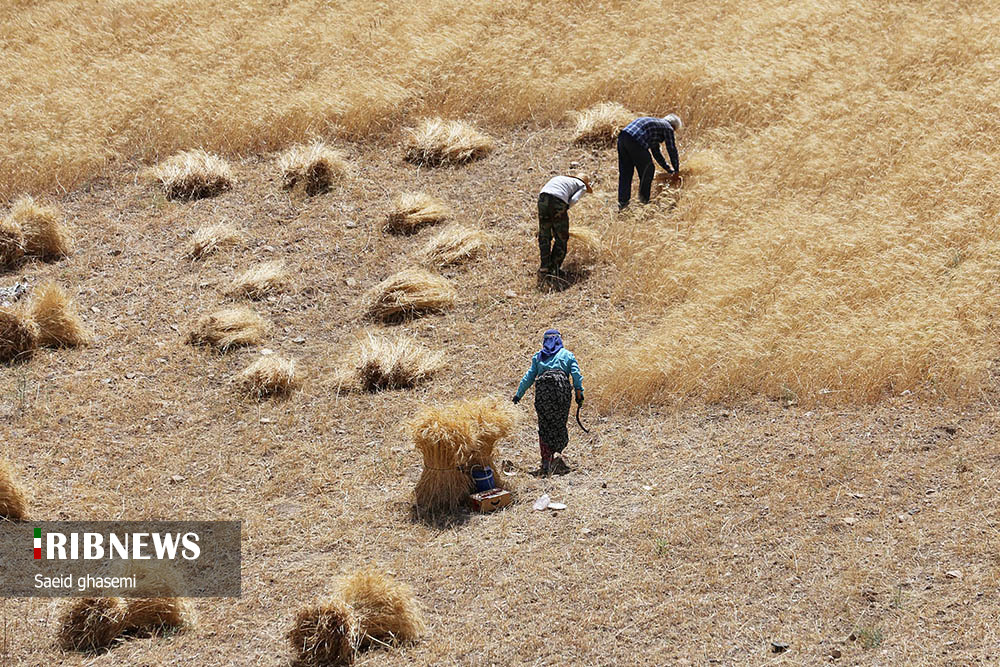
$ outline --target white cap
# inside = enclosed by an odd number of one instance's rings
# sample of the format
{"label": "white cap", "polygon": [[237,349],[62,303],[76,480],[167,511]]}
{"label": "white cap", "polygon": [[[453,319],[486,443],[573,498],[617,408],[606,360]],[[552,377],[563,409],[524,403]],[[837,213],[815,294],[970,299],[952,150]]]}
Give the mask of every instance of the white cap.
{"label": "white cap", "polygon": [[683,124],[680,118],[676,114],[670,113],[662,119],[667,122],[672,126],[675,131],[679,130],[683,128]]}

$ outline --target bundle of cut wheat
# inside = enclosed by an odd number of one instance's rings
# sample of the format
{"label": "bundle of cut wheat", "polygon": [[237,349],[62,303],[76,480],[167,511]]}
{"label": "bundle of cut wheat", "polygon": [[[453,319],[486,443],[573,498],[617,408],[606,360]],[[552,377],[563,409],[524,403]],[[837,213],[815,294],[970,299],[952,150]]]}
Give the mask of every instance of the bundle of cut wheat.
{"label": "bundle of cut wheat", "polygon": [[472,488],[471,477],[458,467],[458,451],[468,447],[472,438],[469,421],[457,417],[448,410],[429,406],[419,413],[411,425],[416,448],[423,456],[424,467],[415,489],[416,508],[424,512],[430,513],[454,511],[466,501]]}
{"label": "bundle of cut wheat", "polygon": [[357,619],[359,642],[362,648],[371,645],[399,644],[415,641],[425,629],[425,624],[410,587],[394,580],[372,568],[358,571],[342,579],[340,583],[340,592],[344,600],[352,609]]}
{"label": "bundle of cut wheat", "polygon": [[17,482],[10,464],[4,460],[0,460],[0,520],[19,521],[24,521],[28,519],[28,511],[26,495],[23,489]]}
{"label": "bundle of cut wheat", "polygon": [[278,260],[262,263],[250,268],[236,278],[226,292],[227,296],[243,296],[256,300],[261,299],[282,289],[288,283],[289,275],[282,261]]}
{"label": "bundle of cut wheat", "polygon": [[0,363],[26,360],[38,346],[39,336],[38,326],[28,317],[14,310],[0,308]]}
{"label": "bundle of cut wheat", "polygon": [[398,333],[378,333],[369,331],[359,338],[358,342],[347,354],[339,373],[341,386],[358,387],[363,391],[377,391],[412,387],[427,380],[443,366],[443,355],[439,352],[433,352],[410,336]]}
{"label": "bundle of cut wheat", "polygon": [[236,181],[232,168],[228,162],[218,156],[197,149],[180,152],[161,162],[151,170],[151,177],[162,185],[167,197],[177,199],[196,199],[213,196],[231,188]]}
{"label": "bundle of cut wheat", "polygon": [[372,318],[390,321],[427,312],[442,311],[453,306],[456,298],[456,291],[446,279],[422,269],[410,268],[396,273],[367,291],[362,298],[362,305],[367,314]]}
{"label": "bundle of cut wheat", "polygon": [[24,249],[25,241],[23,231],[19,223],[9,218],[5,218],[0,221],[0,270],[6,269],[16,264],[24,255],[25,247]]}
{"label": "bundle of cut wheat", "polygon": [[359,640],[357,619],[351,607],[340,598],[333,598],[323,603],[300,610],[288,635],[299,664],[314,667],[351,665],[354,661]]}
{"label": "bundle of cut wheat", "polygon": [[287,395],[301,384],[301,378],[297,372],[295,361],[276,356],[263,356],[258,359],[240,373],[238,380],[239,387],[243,393],[256,399],[260,399],[268,396]]}
{"label": "bundle of cut wheat", "polygon": [[220,223],[202,227],[195,231],[187,243],[186,256],[195,259],[200,259],[215,252],[222,247],[235,245],[241,237],[240,233],[231,225],[224,223]]}
{"label": "bundle of cut wheat", "polygon": [[408,129],[405,142],[406,158],[412,161],[425,164],[438,165],[465,163],[483,157],[494,148],[494,140],[465,121],[453,120],[447,121],[440,118],[423,119],[416,128]]}
{"label": "bundle of cut wheat", "polygon": [[98,652],[110,649],[122,633],[125,627],[126,606],[122,598],[111,597],[77,599],[69,605],[63,614],[59,636],[59,643],[65,650],[84,652]]}
{"label": "bundle of cut wheat", "polygon": [[241,306],[220,310],[200,318],[188,335],[187,340],[188,344],[213,346],[224,352],[235,346],[258,345],[270,329],[270,323],[251,309]]}
{"label": "bundle of cut wheat", "polygon": [[619,103],[611,102],[604,102],[584,110],[571,113],[575,120],[574,141],[578,143],[598,143],[603,144],[610,143],[615,140],[622,129],[634,119],[635,115]]}
{"label": "bundle of cut wheat", "polygon": [[591,228],[579,226],[570,226],[569,233],[568,249],[566,261],[567,266],[593,264],[601,259],[604,251],[604,246],[599,234]]}
{"label": "bundle of cut wheat", "polygon": [[279,166],[283,174],[284,188],[291,189],[301,185],[309,196],[325,192],[336,182],[344,180],[349,172],[345,154],[328,146],[323,141],[317,141],[309,145],[297,145],[290,148],[279,158]]}
{"label": "bundle of cut wheat", "polygon": [[90,341],[90,335],[76,311],[75,306],[63,289],[54,283],[48,283],[37,290],[30,308],[30,317],[37,324],[39,332],[38,345],[46,347],[73,347],[85,345]]}
{"label": "bundle of cut wheat", "polygon": [[416,256],[421,263],[429,266],[438,267],[461,264],[482,254],[488,245],[488,236],[483,232],[460,225],[454,224],[446,227],[430,238]]}
{"label": "bundle of cut wheat", "polygon": [[191,628],[194,624],[194,613],[188,601],[177,596],[181,589],[181,581],[178,575],[166,565],[142,563],[131,561],[123,568],[122,576],[135,578],[137,589],[146,597],[128,599],[122,624],[124,633],[134,636],[154,636],[168,631],[177,632]]}
{"label": "bundle of cut wheat", "polygon": [[440,222],[447,218],[450,214],[449,208],[442,200],[422,192],[405,192],[396,196],[393,203],[394,207],[387,217],[386,229],[397,233],[412,234],[424,226]]}
{"label": "bundle of cut wheat", "polygon": [[[5,246],[17,240],[19,230],[24,254],[47,260],[54,260],[67,256],[71,250],[71,240],[62,220],[62,215],[58,209],[37,203],[31,196],[22,196],[15,201],[4,226],[7,239]],[[18,249],[14,248],[6,252],[16,254]]]}
{"label": "bundle of cut wheat", "polygon": [[504,403],[493,398],[484,398],[476,400],[461,401],[446,407],[455,420],[461,420],[468,423],[471,436],[459,449],[457,458],[460,466],[470,471],[477,466],[491,469],[494,474],[494,485],[499,488],[505,488],[507,483],[502,474],[495,464],[494,456],[496,443],[508,435],[515,424],[516,415],[512,409]]}

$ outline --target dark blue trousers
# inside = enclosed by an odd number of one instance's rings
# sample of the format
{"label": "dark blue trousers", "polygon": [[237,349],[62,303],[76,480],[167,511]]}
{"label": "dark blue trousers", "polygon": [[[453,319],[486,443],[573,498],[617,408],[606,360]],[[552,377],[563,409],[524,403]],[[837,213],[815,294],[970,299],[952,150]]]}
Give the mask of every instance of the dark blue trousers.
{"label": "dark blue trousers", "polygon": [[624,132],[620,132],[617,143],[619,166],[619,180],[618,195],[619,209],[627,206],[631,198],[633,172],[637,172],[639,176],[639,198],[642,203],[648,203],[650,198],[652,181],[655,173],[655,165],[649,150],[630,135]]}

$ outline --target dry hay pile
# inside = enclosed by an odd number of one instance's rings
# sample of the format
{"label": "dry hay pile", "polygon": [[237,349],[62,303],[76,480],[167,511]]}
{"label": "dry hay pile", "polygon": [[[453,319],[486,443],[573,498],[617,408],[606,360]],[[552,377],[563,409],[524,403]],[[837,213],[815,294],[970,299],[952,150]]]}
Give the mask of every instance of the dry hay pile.
{"label": "dry hay pile", "polygon": [[327,191],[335,183],[347,178],[349,171],[345,155],[341,152],[330,147],[320,140],[308,145],[297,145],[290,148],[280,156],[278,163],[283,175],[283,184],[286,190],[301,186],[309,196]]}
{"label": "dry hay pile", "polygon": [[369,317],[386,321],[391,321],[428,312],[439,312],[453,306],[457,296],[456,290],[446,279],[422,269],[410,268],[396,273],[367,291],[362,298],[362,306]]}
{"label": "dry hay pile", "polygon": [[24,235],[20,225],[15,221],[9,218],[0,219],[0,271],[14,265],[24,256]]}
{"label": "dry hay pile", "polygon": [[443,353],[433,352],[413,338],[404,334],[386,334],[367,332],[347,355],[338,374],[338,385],[371,392],[390,389],[410,388],[428,380],[443,367]]}
{"label": "dry hay pile", "polygon": [[417,450],[424,455],[424,468],[415,490],[416,506],[423,512],[453,511],[463,504],[474,487],[470,474],[472,466],[491,467],[497,488],[505,488],[505,483],[494,462],[496,442],[510,434],[515,422],[516,414],[503,403],[491,398],[455,402],[442,406],[425,407],[410,424]]}
{"label": "dry hay pile", "polygon": [[424,467],[414,491],[416,505],[419,511],[429,514],[441,512],[453,512],[466,502],[473,487],[471,477],[459,467],[458,451],[470,449],[472,439],[471,423],[447,408],[435,407],[426,407],[416,417],[411,424],[415,447],[423,456]]}
{"label": "dry hay pile", "polygon": [[59,643],[64,650],[84,652],[95,652],[108,650],[118,641],[125,628],[125,619],[127,612],[126,604],[122,598],[114,597],[80,598],[71,603],[63,613],[59,635]]}
{"label": "dry hay pile", "polygon": [[408,129],[404,145],[407,159],[414,162],[431,165],[441,165],[466,163],[481,158],[494,149],[494,140],[465,121],[455,120],[446,121],[440,118],[423,119],[416,128]]}
{"label": "dry hay pile", "polygon": [[361,570],[343,578],[340,583],[340,594],[353,611],[358,625],[358,644],[363,648],[374,645],[395,645],[416,641],[426,628],[421,612],[410,587],[370,568]]}
{"label": "dry hay pile", "polygon": [[288,282],[289,275],[282,261],[277,260],[262,263],[250,268],[236,278],[226,291],[227,295],[232,297],[243,296],[255,300],[259,300],[284,288]]}
{"label": "dry hay pile", "polygon": [[221,247],[235,245],[241,237],[240,233],[229,224],[221,223],[202,227],[195,231],[187,243],[186,256],[195,259],[199,259],[215,252]]}
{"label": "dry hay pile", "polygon": [[0,364],[29,358],[38,345],[39,337],[39,327],[28,317],[15,310],[0,308]]}
{"label": "dry hay pile", "polygon": [[263,356],[244,369],[238,376],[238,386],[245,395],[259,400],[267,396],[287,395],[301,384],[301,378],[297,372],[295,361],[276,356]]}
{"label": "dry hay pile", "polygon": [[270,323],[254,311],[246,307],[239,306],[220,310],[200,318],[188,335],[187,342],[193,345],[205,345],[214,347],[224,352],[233,347],[259,344],[270,329]]}
{"label": "dry hay pile", "polygon": [[161,184],[168,198],[193,200],[216,195],[232,187],[235,182],[235,176],[229,163],[220,157],[200,149],[194,149],[178,153],[156,165],[150,172],[152,178]]}
{"label": "dry hay pile", "polygon": [[484,232],[455,224],[443,229],[430,238],[417,254],[418,261],[426,265],[440,267],[461,264],[478,256],[484,252],[488,244],[488,237]]}
{"label": "dry hay pile", "polygon": [[30,310],[30,317],[37,324],[39,332],[38,345],[46,347],[73,347],[85,345],[90,341],[90,335],[76,311],[75,306],[63,289],[54,283],[48,283],[40,288],[34,297]]}
{"label": "dry hay pile", "polygon": [[620,104],[615,102],[605,102],[593,106],[587,109],[570,113],[576,122],[573,140],[577,143],[595,143],[604,144],[613,142],[624,127],[634,120],[637,116]]}
{"label": "dry hay pile", "polygon": [[122,631],[126,635],[146,637],[158,635],[168,632],[178,632],[194,627],[194,612],[187,600],[176,595],[181,589],[179,576],[163,564],[129,562],[125,565],[121,576],[136,577],[137,587],[146,597],[128,599]]}
{"label": "dry hay pile", "polygon": [[442,200],[422,192],[405,192],[396,196],[393,201],[393,210],[387,215],[386,229],[399,233],[412,234],[424,226],[440,222],[447,218],[451,213],[450,209]]}
{"label": "dry hay pile", "polygon": [[516,422],[516,413],[504,403],[492,398],[482,398],[475,400],[460,401],[447,407],[454,419],[468,421],[471,437],[460,446],[458,453],[458,464],[470,472],[474,466],[488,467],[493,471],[495,487],[505,489],[506,483],[494,460],[496,443],[509,435]]}
{"label": "dry hay pile", "polygon": [[8,462],[0,460],[0,519],[15,521],[24,521],[28,519],[28,507],[27,500],[24,490],[18,483],[14,476],[12,468]]}
{"label": "dry hay pile", "polygon": [[358,643],[358,623],[352,608],[345,602],[337,597],[301,610],[297,614],[292,628],[287,634],[299,664],[311,666],[333,666],[353,664]]}
{"label": "dry hay pile", "polygon": [[569,231],[568,251],[566,261],[567,265],[586,265],[593,264],[601,259],[604,253],[604,245],[599,234],[591,228],[579,226],[570,226]]}
{"label": "dry hay pile", "polygon": [[[4,264],[2,256],[7,255],[8,262],[15,261],[23,250],[24,255],[33,256],[46,260],[55,260],[68,256],[72,246],[70,237],[62,222],[62,215],[58,209],[37,203],[31,196],[22,196],[15,201],[0,234],[0,264]],[[21,244],[21,250],[17,249],[17,244]]]}

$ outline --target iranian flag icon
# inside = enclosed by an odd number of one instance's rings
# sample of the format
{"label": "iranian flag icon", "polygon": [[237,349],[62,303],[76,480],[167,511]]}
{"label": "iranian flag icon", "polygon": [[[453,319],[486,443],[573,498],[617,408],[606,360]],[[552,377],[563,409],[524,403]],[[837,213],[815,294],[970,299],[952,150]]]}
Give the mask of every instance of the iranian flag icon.
{"label": "iranian flag icon", "polygon": [[41,559],[41,553],[42,551],[41,546],[42,542],[41,535],[41,528],[37,527],[34,530],[34,559]]}

